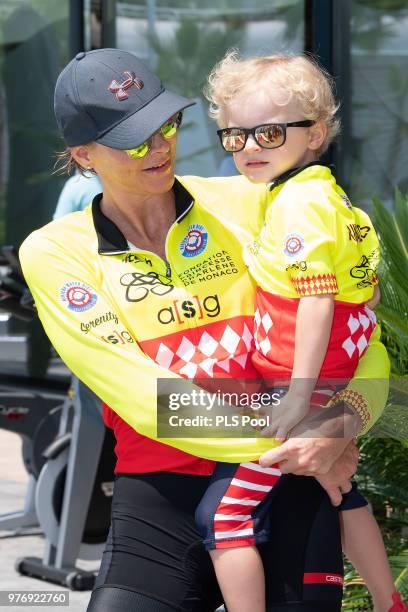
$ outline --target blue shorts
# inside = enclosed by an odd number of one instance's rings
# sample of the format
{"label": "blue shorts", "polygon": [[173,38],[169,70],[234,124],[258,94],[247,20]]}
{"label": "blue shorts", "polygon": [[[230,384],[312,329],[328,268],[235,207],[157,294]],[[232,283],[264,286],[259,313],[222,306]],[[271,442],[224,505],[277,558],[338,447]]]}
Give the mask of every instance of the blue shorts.
{"label": "blue shorts", "polygon": [[[275,488],[281,476],[278,465],[263,469],[256,461],[239,464],[218,463],[212,476],[207,490],[196,510],[196,523],[206,549],[211,550],[216,549],[260,545],[271,541],[270,509],[273,502]],[[337,391],[343,389],[345,385],[326,385],[317,386],[312,396],[311,405],[317,407],[324,406]],[[353,482],[352,490],[343,496],[343,501],[337,510],[344,511],[366,506],[367,502],[357,490],[357,484]],[[268,393],[284,397],[288,389],[284,386],[275,386],[268,389]]]}
{"label": "blue shorts", "polygon": [[341,504],[338,508],[339,511],[345,511],[367,506],[368,504],[367,500],[362,496],[358,490],[357,482],[352,481],[352,487],[351,491],[343,495],[343,500]]}
{"label": "blue shorts", "polygon": [[[270,510],[275,494],[274,488],[280,478],[280,472],[277,466],[262,468],[256,461],[240,464],[218,463],[212,476],[208,487],[196,510],[195,519],[206,550],[259,545],[271,540]],[[367,502],[357,489],[357,484],[353,482],[351,491],[343,495],[343,501],[337,510],[344,511],[366,506]]]}

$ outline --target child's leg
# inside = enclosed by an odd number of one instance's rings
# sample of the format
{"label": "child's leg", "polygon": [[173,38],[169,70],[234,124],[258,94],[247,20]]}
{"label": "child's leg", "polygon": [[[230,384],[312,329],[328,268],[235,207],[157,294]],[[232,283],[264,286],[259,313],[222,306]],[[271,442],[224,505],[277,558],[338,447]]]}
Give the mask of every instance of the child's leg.
{"label": "child's leg", "polygon": [[396,591],[381,533],[377,523],[367,506],[341,511],[340,514],[343,551],[364,580],[373,598],[374,612],[388,612],[393,605],[392,594]]}
{"label": "child's leg", "polygon": [[265,590],[263,565],[255,545],[268,541],[269,535],[268,523],[269,517],[270,492],[281,476],[278,467],[262,468],[255,461],[239,465],[218,463],[208,487],[196,511],[196,523],[213,561],[216,574],[227,608],[229,612],[265,612]]}
{"label": "child's leg", "polygon": [[228,612],[265,612],[265,584],[263,564],[256,547],[248,547],[217,549],[210,552],[219,585],[223,595],[225,604]]}

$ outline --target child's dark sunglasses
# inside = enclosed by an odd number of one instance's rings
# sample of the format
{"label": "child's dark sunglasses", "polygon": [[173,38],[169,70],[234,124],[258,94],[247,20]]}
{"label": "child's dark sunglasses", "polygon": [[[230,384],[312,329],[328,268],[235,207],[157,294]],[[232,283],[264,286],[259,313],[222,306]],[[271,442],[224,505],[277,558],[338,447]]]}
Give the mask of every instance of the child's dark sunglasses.
{"label": "child's dark sunglasses", "polygon": [[252,128],[231,127],[222,129],[217,131],[222,147],[228,152],[237,152],[243,150],[246,144],[249,135],[252,135],[258,145],[263,148],[270,149],[278,148],[284,144],[286,140],[286,128],[291,127],[309,127],[316,123],[312,120],[301,121],[285,123],[272,123],[260,125]]}
{"label": "child's dark sunglasses", "polygon": [[[165,139],[170,139],[176,135],[177,130],[180,126],[182,121],[182,112],[179,112],[176,116],[171,118],[164,124],[160,128],[157,132],[161,134]],[[134,148],[126,150],[127,155],[133,159],[138,159],[142,158],[147,154],[151,147],[152,142],[153,134],[148,140]]]}

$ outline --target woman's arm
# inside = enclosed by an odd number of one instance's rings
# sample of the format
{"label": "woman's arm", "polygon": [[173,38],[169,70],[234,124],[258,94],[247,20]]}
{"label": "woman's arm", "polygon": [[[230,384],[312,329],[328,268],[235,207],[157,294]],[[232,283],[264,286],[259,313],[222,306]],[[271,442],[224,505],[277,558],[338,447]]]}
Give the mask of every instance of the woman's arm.
{"label": "woman's arm", "polygon": [[[34,297],[40,318],[51,341],[63,360],[72,371],[136,431],[151,438],[157,438],[156,406],[157,402],[157,379],[162,378],[181,379],[175,374],[157,365],[141,351],[135,339],[130,342],[111,344],[105,340],[112,330],[129,332],[112,304],[109,293],[103,289],[92,264],[95,245],[89,245],[82,235],[78,237],[78,246],[74,250],[71,244],[63,245],[41,230],[30,235],[23,244],[19,253],[24,273]],[[167,438],[160,441],[200,457],[219,461],[236,462],[253,460],[276,445],[274,439],[256,438]],[[381,344],[378,333],[373,336],[357,370],[357,378],[350,383],[350,388],[364,397],[370,412],[370,424],[380,415],[385,403],[384,384],[378,389],[378,380],[388,377],[389,365],[385,350]],[[96,298],[95,306],[84,312],[69,310],[61,298],[61,289],[66,283],[75,281],[90,287]],[[322,464],[328,463],[333,450],[332,439],[327,444],[329,450],[322,448],[321,439],[313,468],[316,473],[322,469]],[[91,319],[103,318],[108,313],[112,313],[112,319],[95,327],[87,325]],[[291,454],[300,458],[302,452],[293,450]],[[366,379],[369,375],[373,377],[369,386]]]}
{"label": "woman's arm", "polygon": [[[96,245],[90,244],[89,235],[79,235],[76,246],[70,244],[62,245],[59,233],[56,241],[53,227],[48,226],[28,236],[20,250],[20,258],[25,277],[34,297],[38,313],[46,332],[55,348],[72,372],[134,429],[149,438],[157,439],[157,379],[172,379],[183,380],[183,392],[196,389],[191,382],[158,365],[142,352],[136,340],[117,311],[109,293],[95,270],[92,259],[96,256]],[[208,459],[233,462],[247,461],[257,458],[264,452],[278,443],[272,439],[258,438],[197,438],[159,438],[158,440],[194,455]],[[92,306],[83,311],[77,308],[70,308],[61,295],[69,284],[80,286],[92,296]],[[121,342],[122,332],[127,339]]]}
{"label": "woman's arm", "polygon": [[361,358],[354,376],[346,389],[337,394],[337,399],[333,399],[332,406],[335,411],[331,418],[323,419],[319,427],[317,438],[314,418],[311,414],[311,428],[308,434],[304,422],[300,428],[302,437],[293,437],[277,448],[264,453],[260,460],[264,467],[278,462],[284,473],[315,475],[329,474],[331,468],[355,436],[369,430],[381,414],[385,406],[388,394],[390,364],[386,350],[380,341],[380,330],[377,324],[366,351]]}
{"label": "woman's arm", "polygon": [[334,396],[329,404],[334,406],[344,402],[350,406],[359,416],[361,420],[361,426],[357,435],[362,435],[368,432],[381,415],[386,404],[389,390],[389,382],[390,364],[386,349],[380,340],[381,333],[380,326],[377,324],[371,337],[367,349],[361,358],[353,377],[346,388]]}

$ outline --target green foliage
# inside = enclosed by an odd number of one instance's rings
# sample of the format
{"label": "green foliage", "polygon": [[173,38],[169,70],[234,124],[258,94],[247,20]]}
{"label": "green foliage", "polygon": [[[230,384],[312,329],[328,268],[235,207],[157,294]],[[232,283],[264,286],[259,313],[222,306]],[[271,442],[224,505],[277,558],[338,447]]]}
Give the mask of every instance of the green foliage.
{"label": "green foliage", "polygon": [[[396,586],[406,599],[408,597],[408,516],[407,512],[408,502],[408,493],[406,485],[408,470],[408,454],[405,447],[395,439],[365,437],[360,443],[361,462],[356,479],[358,483],[360,492],[369,499],[382,532]],[[345,593],[343,604],[343,610],[367,612],[372,611],[372,605],[367,589],[355,569],[346,560]]]}
{"label": "green foliage", "polygon": [[[395,35],[395,26],[408,15],[408,8],[406,0],[356,0],[353,4],[353,45],[362,49],[375,52],[382,48],[387,40],[391,40]],[[385,15],[389,19],[382,19]]]}
{"label": "green foliage", "polygon": [[357,0],[357,5],[364,6],[368,8],[373,10],[388,11],[397,11],[395,10],[407,11],[407,7],[406,0]]}
{"label": "green foliage", "polygon": [[148,37],[150,45],[159,58],[155,71],[166,84],[167,86],[188,97],[196,97],[200,96],[207,77],[214,64],[221,59],[227,49],[237,45],[242,35],[242,28],[245,24],[244,18],[232,17],[220,24],[216,25],[208,23],[201,23],[189,18],[182,18],[172,39],[164,41],[154,34]]}
{"label": "green foliage", "polygon": [[[202,96],[202,90],[211,69],[224,55],[227,50],[233,47],[241,50],[245,47],[246,29],[253,22],[269,20],[279,23],[283,28],[283,40],[287,43],[297,42],[302,35],[303,21],[303,3],[299,0],[276,0],[272,3],[267,0],[250,1],[246,0],[212,0],[204,5],[196,0],[172,0],[171,9],[192,9],[179,19],[176,28],[168,38],[150,32],[147,36],[149,45],[155,52],[157,59],[155,70],[166,85],[184,95],[192,97]],[[259,49],[260,55],[274,50],[273,39],[267,49]],[[156,0],[157,7],[164,6],[168,7],[169,3]]]}
{"label": "green foliage", "polygon": [[[380,239],[382,258],[380,274],[381,301],[376,310],[382,329],[382,339],[386,346],[391,359],[392,369],[391,391],[388,404],[381,418],[371,431],[371,435],[363,438],[360,442],[361,463],[356,477],[360,490],[370,501],[382,531],[397,589],[408,599],[408,452],[408,321],[408,197],[396,190],[394,207],[391,211],[376,198],[374,202],[374,223]],[[356,571],[346,561],[346,585],[343,606],[344,610],[367,612],[372,610],[371,600],[364,584]]]}
{"label": "green foliage", "polygon": [[393,374],[403,376],[408,374],[408,268],[408,198],[396,190],[394,211],[389,211],[378,199],[374,199],[374,220],[380,240],[382,259],[380,270],[381,301],[376,310],[384,330],[384,339],[389,345],[393,369]]}

